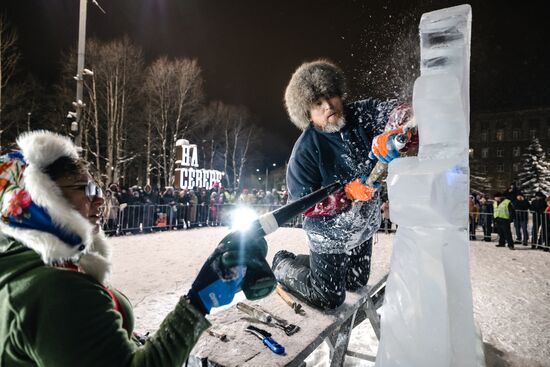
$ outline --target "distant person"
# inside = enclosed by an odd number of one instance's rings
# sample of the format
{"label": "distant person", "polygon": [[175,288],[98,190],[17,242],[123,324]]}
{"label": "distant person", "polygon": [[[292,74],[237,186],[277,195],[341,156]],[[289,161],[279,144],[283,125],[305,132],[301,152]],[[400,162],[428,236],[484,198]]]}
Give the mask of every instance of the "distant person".
{"label": "distant person", "polygon": [[473,195],[469,195],[469,226],[470,240],[476,240],[476,236],[475,231],[476,231],[477,223],[479,215],[479,209],[475,199]]}
{"label": "distant person", "polygon": [[541,228],[543,220],[544,212],[546,208],[546,196],[541,191],[535,192],[535,197],[530,204],[530,209],[532,212],[532,219],[533,223],[532,228],[532,237],[531,235],[533,249],[537,245],[542,243],[542,233]]}
{"label": "distant person", "polygon": [[494,195],[493,210],[493,214],[499,237],[499,242],[495,247],[504,247],[507,242],[509,249],[514,250],[514,242],[512,237],[511,228],[511,219],[513,215],[513,206],[510,200],[505,197],[503,193],[497,192]]}
{"label": "distant person", "polygon": [[107,220],[105,228],[110,234],[114,234],[116,232],[118,223],[119,213],[119,204],[117,198],[113,194],[111,190],[107,189],[105,197],[104,214],[104,218]]}
{"label": "distant person", "polygon": [[515,216],[514,221],[515,230],[516,238],[516,243],[521,243],[525,246],[528,246],[529,235],[527,227],[528,225],[529,212],[530,204],[525,198],[522,193],[518,193],[516,197],[516,201],[514,203]]}
{"label": "distant person", "polygon": [[546,199],[547,205],[543,216],[542,227],[542,242],[545,247],[544,246],[544,251],[549,251],[550,249],[550,197],[549,195]]}
{"label": "distant person", "polygon": [[491,242],[491,235],[493,231],[493,202],[487,199],[487,198],[484,194],[480,199],[480,204],[479,223],[483,229],[483,240],[487,242]]}

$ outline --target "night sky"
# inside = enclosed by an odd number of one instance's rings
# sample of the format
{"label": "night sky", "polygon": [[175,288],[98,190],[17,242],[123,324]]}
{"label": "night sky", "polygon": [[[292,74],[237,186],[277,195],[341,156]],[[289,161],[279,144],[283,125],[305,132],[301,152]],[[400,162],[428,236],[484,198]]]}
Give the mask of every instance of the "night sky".
{"label": "night sky", "polygon": [[[299,132],[287,118],[282,101],[284,90],[292,72],[301,62],[321,57],[329,58],[342,66],[350,81],[352,99],[369,96],[410,98],[413,80],[418,74],[418,46],[417,27],[422,12],[462,4],[456,1],[338,1],[164,0],[97,0],[108,14],[104,14],[89,0],[87,36],[108,40],[126,35],[144,50],[148,62],[159,56],[197,58],[203,70],[207,99],[247,106],[267,133],[265,148],[272,160],[281,162],[286,159]],[[487,0],[470,2],[473,10],[471,76],[471,112],[508,110],[535,107],[550,106],[550,73],[547,66],[550,62],[550,22],[541,2],[516,2],[512,5]],[[22,58],[20,67],[49,86],[58,81],[62,52],[77,45],[79,0],[0,0],[0,9],[19,33]]]}

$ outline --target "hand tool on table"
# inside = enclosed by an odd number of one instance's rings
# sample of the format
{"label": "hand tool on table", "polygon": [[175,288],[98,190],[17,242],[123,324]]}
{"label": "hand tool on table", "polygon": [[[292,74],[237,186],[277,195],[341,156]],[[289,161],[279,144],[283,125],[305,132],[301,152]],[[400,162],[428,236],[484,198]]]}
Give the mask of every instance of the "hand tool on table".
{"label": "hand tool on table", "polygon": [[217,332],[210,329],[207,329],[206,332],[210,335],[217,338],[223,342],[225,342],[229,341],[229,340],[226,334],[220,333]]}
{"label": "hand tool on table", "polygon": [[255,327],[251,325],[246,328],[245,331],[250,333],[254,335],[264,342],[262,343],[266,346],[272,351],[277,354],[285,354],[285,348],[279,344],[272,338],[270,333],[262,329]]}
{"label": "hand tool on table", "polygon": [[239,301],[236,308],[250,316],[254,319],[268,325],[280,328],[284,331],[286,335],[290,336],[294,334],[300,330],[299,326],[292,324],[290,324],[283,320],[267,312],[256,307],[253,307]]}
{"label": "hand tool on table", "polygon": [[278,285],[276,289],[277,294],[284,300],[286,304],[287,304],[298,314],[303,315],[305,314],[305,310],[303,309],[301,304],[293,300],[290,294],[284,290],[281,286],[282,285]]}

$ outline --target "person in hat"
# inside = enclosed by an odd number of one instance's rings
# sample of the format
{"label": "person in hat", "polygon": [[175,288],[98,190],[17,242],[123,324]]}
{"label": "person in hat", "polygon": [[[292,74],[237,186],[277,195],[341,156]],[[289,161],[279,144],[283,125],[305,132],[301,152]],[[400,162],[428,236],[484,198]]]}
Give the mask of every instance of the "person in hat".
{"label": "person in hat", "polygon": [[265,259],[266,243],[261,241],[246,244],[251,251],[247,251],[243,261],[235,245],[220,244],[203,265],[187,295],[182,297],[163,321],[155,335],[145,341],[133,333],[134,320],[131,305],[123,294],[109,286],[108,278],[111,268],[109,244],[98,225],[103,198],[101,189],[91,176],[85,163],[79,156],[77,148],[68,137],[45,131],[33,131],[22,135],[16,140],[20,150],[0,157],[0,341],[0,365],[5,366],[53,366],[57,367],[92,366],[182,366],[196,340],[209,325],[204,316],[213,307],[229,303],[242,281],[255,281],[234,270],[244,264],[249,269]]}
{"label": "person in hat", "polygon": [[381,226],[379,192],[363,184],[378,160],[387,163],[399,155],[391,143],[396,135],[403,132],[403,126],[412,116],[410,105],[393,100],[380,100],[371,98],[346,104],[347,89],[343,71],[331,61],[323,60],[303,63],[293,74],[285,92],[285,103],[290,120],[303,132],[295,143],[288,163],[287,178],[289,201],[295,200],[335,181],[348,182],[344,189],[333,194],[321,203],[306,211],[303,225],[309,247],[309,255],[296,255],[284,250],[275,254],[272,267],[278,281],[290,291],[314,306],[324,309],[336,308],[345,301],[346,290],[355,290],[367,284],[369,276],[372,247],[372,237]]}

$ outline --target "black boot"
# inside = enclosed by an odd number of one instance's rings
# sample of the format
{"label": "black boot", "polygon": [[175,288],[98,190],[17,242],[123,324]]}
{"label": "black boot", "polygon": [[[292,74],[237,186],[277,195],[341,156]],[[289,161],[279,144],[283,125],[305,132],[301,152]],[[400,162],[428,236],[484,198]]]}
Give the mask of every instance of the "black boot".
{"label": "black boot", "polygon": [[292,253],[288,251],[282,250],[276,253],[273,258],[272,265],[272,269],[274,272],[281,261],[287,258],[295,259],[296,257],[297,256]]}
{"label": "black boot", "polygon": [[318,254],[312,253],[308,256],[311,263],[311,269],[306,262],[306,257],[302,256],[297,256],[287,251],[278,251],[274,257],[272,269],[278,282],[285,286],[287,290],[308,303],[309,305],[323,309],[332,309],[337,307],[343,303],[345,299],[346,277],[345,269],[348,262],[345,254]]}

